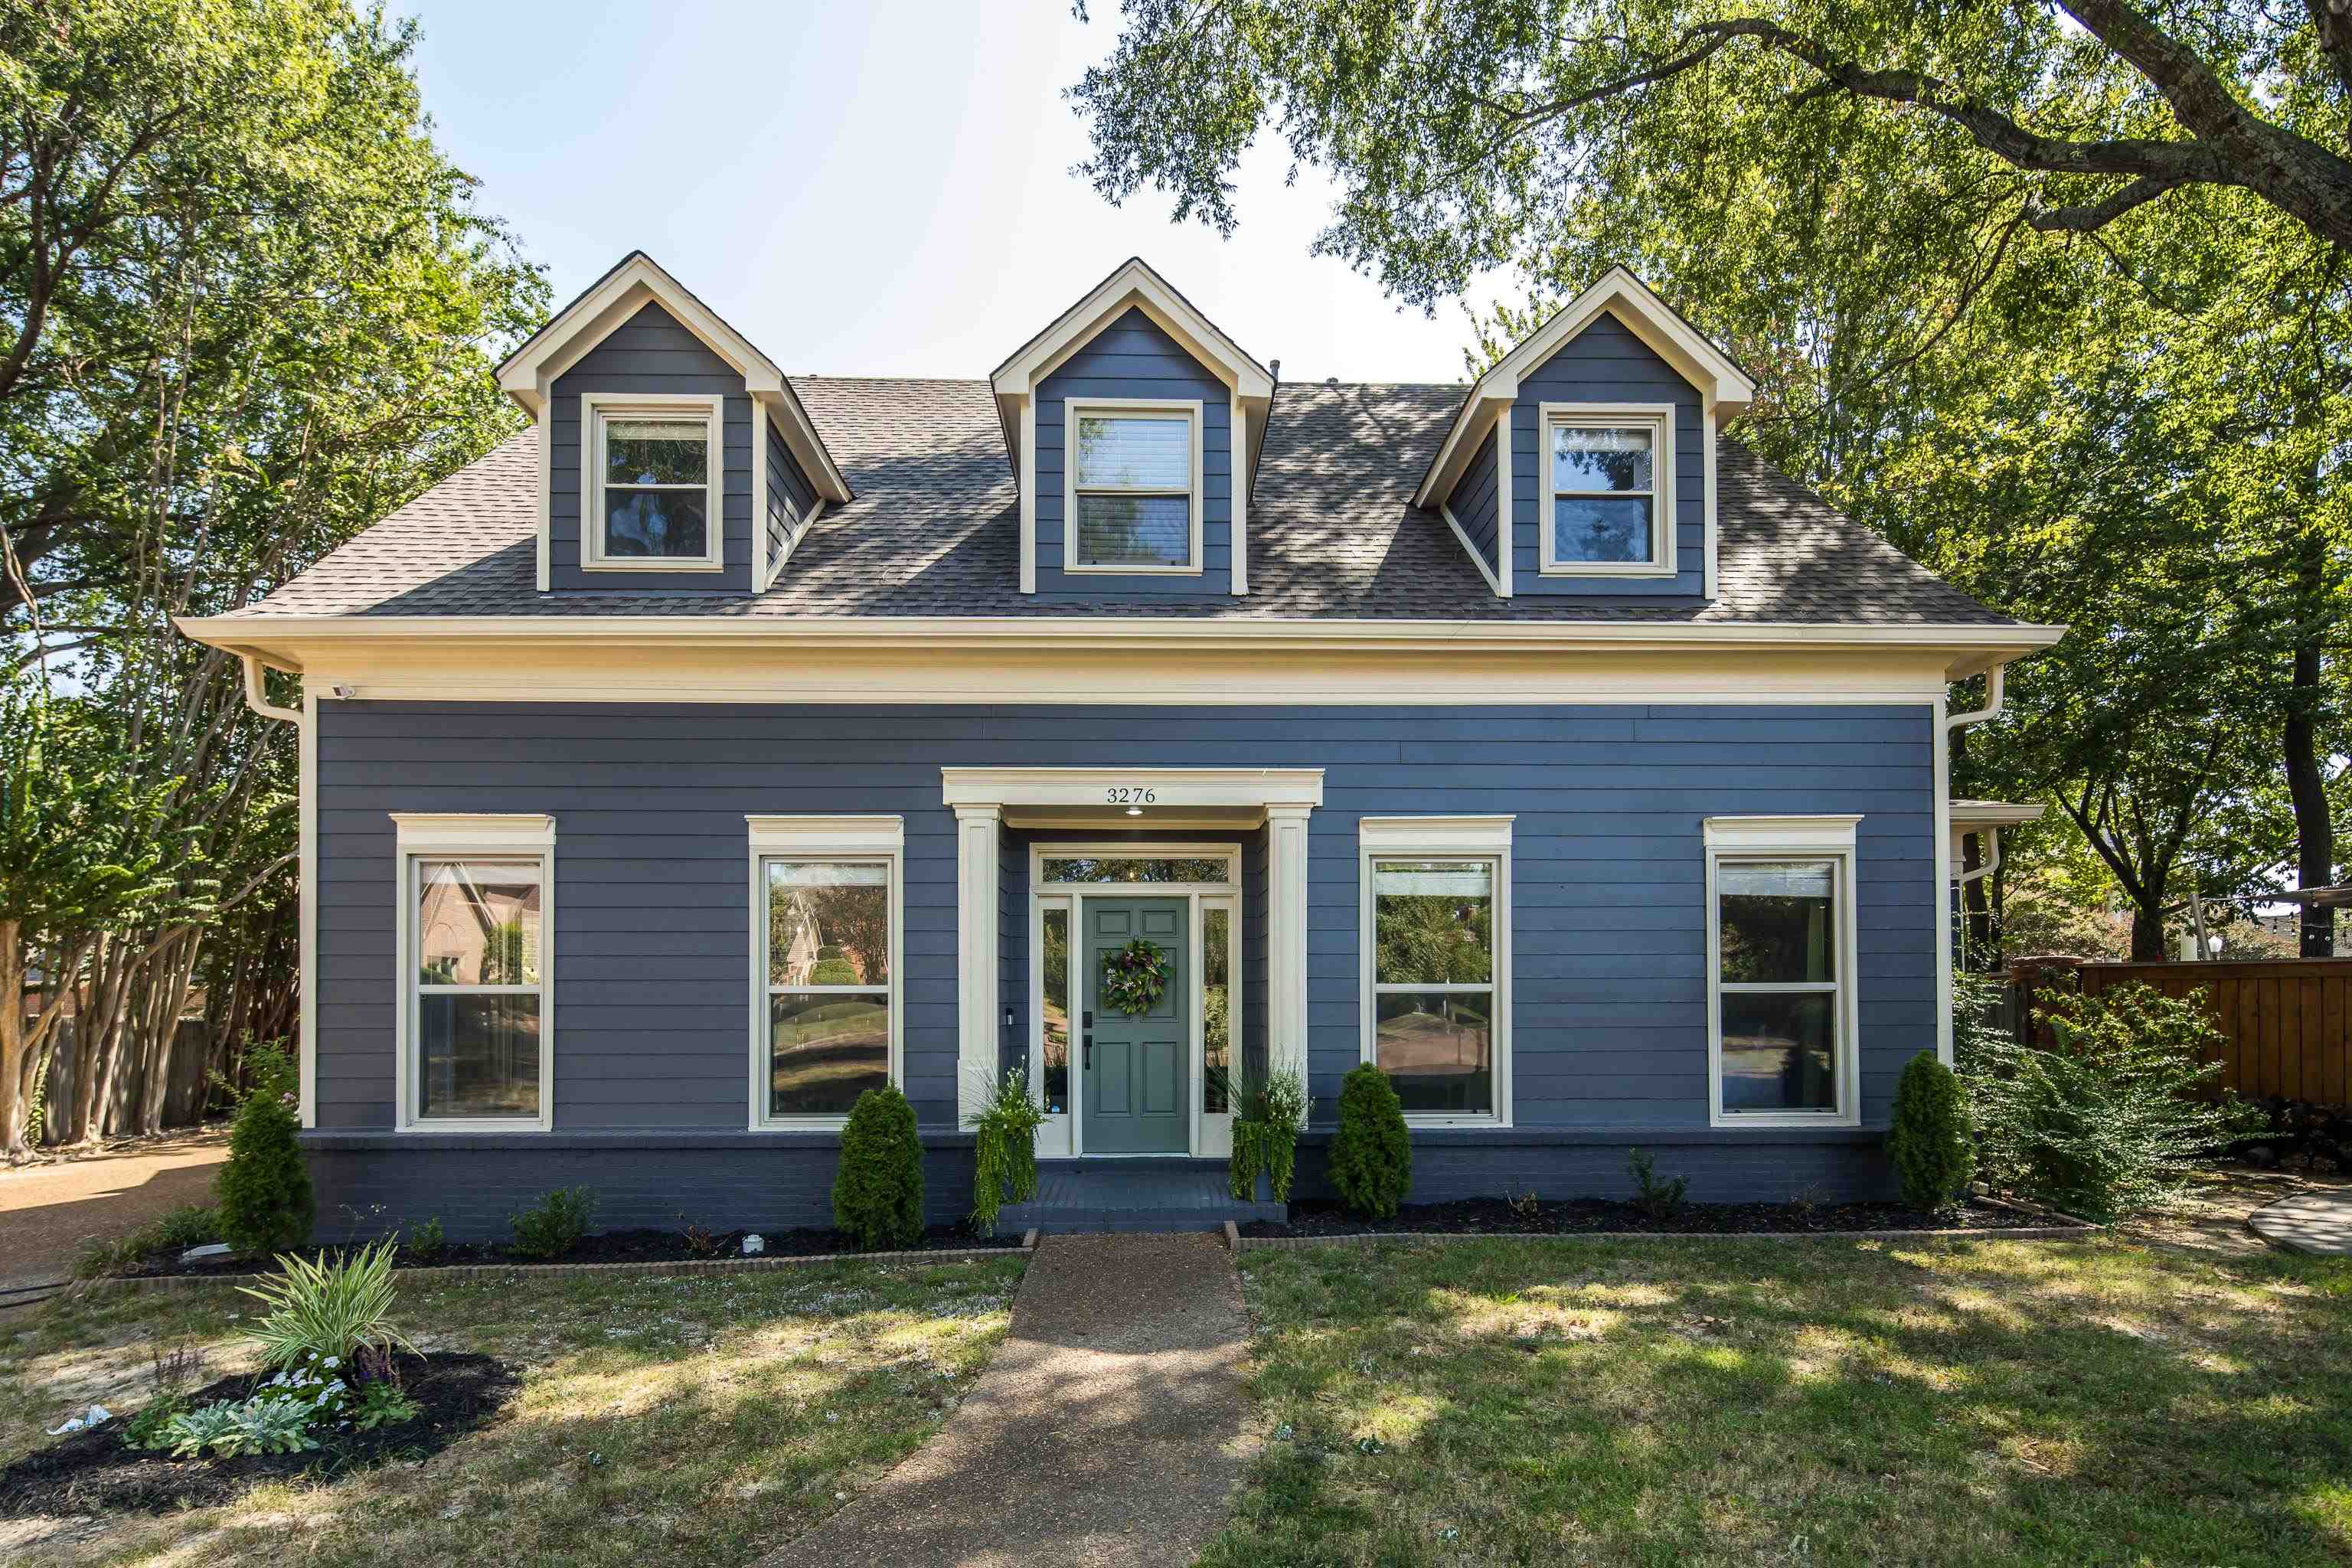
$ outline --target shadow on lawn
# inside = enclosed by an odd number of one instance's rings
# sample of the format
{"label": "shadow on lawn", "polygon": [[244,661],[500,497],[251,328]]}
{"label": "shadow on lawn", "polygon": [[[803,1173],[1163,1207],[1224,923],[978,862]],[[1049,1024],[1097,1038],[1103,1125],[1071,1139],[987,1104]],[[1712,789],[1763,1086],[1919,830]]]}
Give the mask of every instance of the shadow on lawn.
{"label": "shadow on lawn", "polygon": [[1329,1257],[1291,1252],[1249,1271],[1259,1335],[1255,1388],[1272,1421],[1295,1423],[1287,1441],[1270,1441],[1212,1564],[1262,1560],[1269,1540],[1292,1547],[1341,1536],[1353,1552],[1412,1560],[1451,1540],[1507,1557],[1579,1539],[1609,1556],[1763,1547],[1789,1513],[1811,1510],[1819,1525],[1809,1550],[1873,1552],[1874,1531],[1906,1519],[1906,1550],[1920,1558],[2150,1554],[2157,1560],[2335,1559],[2347,1545],[2341,1483],[2352,1447],[2352,1269],[2265,1256],[2218,1260],[2126,1247],[1966,1242],[1929,1247],[1834,1243],[1734,1245],[1722,1251],[1486,1245]]}

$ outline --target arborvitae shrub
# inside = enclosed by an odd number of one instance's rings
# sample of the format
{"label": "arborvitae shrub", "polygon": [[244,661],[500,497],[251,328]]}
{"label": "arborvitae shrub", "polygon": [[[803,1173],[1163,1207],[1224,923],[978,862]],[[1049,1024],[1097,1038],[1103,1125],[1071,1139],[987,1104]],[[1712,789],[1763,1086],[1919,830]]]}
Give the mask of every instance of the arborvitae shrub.
{"label": "arborvitae shrub", "polygon": [[913,1107],[895,1085],[863,1092],[853,1108],[843,1134],[838,1172],[832,1194],[835,1223],[869,1250],[887,1244],[908,1245],[919,1239],[923,1231],[924,1189],[921,1150]]}
{"label": "arborvitae shrub", "polygon": [[1365,1062],[1345,1075],[1338,1105],[1339,1125],[1329,1151],[1329,1177],[1343,1201],[1357,1214],[1375,1219],[1393,1218],[1411,1184],[1412,1148],[1401,1102],[1386,1074],[1376,1065]]}
{"label": "arborvitae shrub", "polygon": [[1930,1052],[1916,1055],[1899,1076],[1886,1144],[1905,1200],[1916,1207],[1937,1211],[1955,1205],[1965,1191],[1976,1168],[1973,1132],[1963,1091],[1957,1076]]}
{"label": "arborvitae shrub", "polygon": [[215,1179],[218,1234],[241,1256],[258,1257],[300,1248],[309,1242],[314,1220],[314,1193],[299,1140],[299,1066],[277,1043],[248,1044],[249,1086],[237,1097],[227,1160]]}

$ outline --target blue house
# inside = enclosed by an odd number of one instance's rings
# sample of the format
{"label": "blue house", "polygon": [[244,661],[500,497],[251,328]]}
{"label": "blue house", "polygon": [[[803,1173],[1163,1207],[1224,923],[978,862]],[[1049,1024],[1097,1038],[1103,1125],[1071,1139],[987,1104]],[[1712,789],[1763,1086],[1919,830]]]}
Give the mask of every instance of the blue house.
{"label": "blue house", "polygon": [[[1370,1060],[1393,1079],[1416,1139],[1414,1196],[1617,1194],[1633,1145],[1709,1200],[1884,1195],[1891,1184],[1879,1145],[1897,1071],[1916,1052],[1948,1053],[1951,894],[1958,836],[2018,819],[2019,808],[1948,798],[1948,733],[1998,704],[2001,667],[2059,636],[1976,604],[1718,433],[1756,395],[1741,368],[1628,272],[1612,271],[1470,386],[1285,383],[1140,260],[1121,266],[982,380],[793,377],[643,254],[632,254],[519,349],[499,374],[533,427],[420,496],[261,601],[184,629],[261,668],[299,673],[301,796],[302,1118],[323,1215],[441,1216],[453,1237],[493,1233],[533,1193],[585,1182],[608,1225],[825,1225],[841,1122],[859,1092],[895,1082],[918,1110],[935,1219],[969,1204],[968,1107],[1015,1065],[1047,1100],[1039,1149],[1066,1216],[1150,1170],[1208,1187],[1229,1150],[1236,1074],[1296,1070],[1317,1102],[1299,1167],[1310,1194],[1340,1075]],[[1144,942],[1166,982],[1139,1012],[1107,1005],[1105,962]],[[1948,712],[1952,684],[1984,675],[1990,695],[1974,714]]]}

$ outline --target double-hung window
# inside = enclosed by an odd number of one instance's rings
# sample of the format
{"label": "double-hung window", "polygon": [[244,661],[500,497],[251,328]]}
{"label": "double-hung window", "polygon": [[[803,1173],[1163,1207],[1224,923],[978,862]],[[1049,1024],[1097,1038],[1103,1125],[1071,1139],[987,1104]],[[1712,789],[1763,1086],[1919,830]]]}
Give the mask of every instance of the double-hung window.
{"label": "double-hung window", "polygon": [[1360,825],[1364,973],[1362,1058],[1379,1065],[1395,1088],[1409,1120],[1509,1123],[1510,816],[1492,817],[1361,818]]}
{"label": "double-hung window", "polygon": [[722,565],[721,468],[723,399],[715,395],[589,395],[582,396],[583,567],[608,570],[715,570]]}
{"label": "double-hung window", "polygon": [[1709,911],[1712,1118],[1718,1122],[1853,1123],[1856,1119],[1853,900],[1853,817],[1709,819],[1706,826]]}
{"label": "double-hung window", "polygon": [[754,975],[752,1127],[834,1126],[844,1121],[860,1094],[898,1081],[901,1033],[898,956],[901,944],[903,830],[899,817],[751,817]]}
{"label": "double-hung window", "polygon": [[404,1130],[479,1131],[543,1130],[551,1125],[552,819],[542,816],[456,816],[397,813],[395,820],[400,885],[397,1125]]}
{"label": "double-hung window", "polygon": [[1541,571],[1545,574],[1569,575],[1668,575],[1675,570],[1673,521],[1674,405],[1544,404],[1541,408],[1543,488]]}
{"label": "double-hung window", "polygon": [[1065,405],[1067,449],[1066,466],[1066,568],[1072,572],[1199,573],[1202,569],[1202,405],[1199,402],[1069,399]]}

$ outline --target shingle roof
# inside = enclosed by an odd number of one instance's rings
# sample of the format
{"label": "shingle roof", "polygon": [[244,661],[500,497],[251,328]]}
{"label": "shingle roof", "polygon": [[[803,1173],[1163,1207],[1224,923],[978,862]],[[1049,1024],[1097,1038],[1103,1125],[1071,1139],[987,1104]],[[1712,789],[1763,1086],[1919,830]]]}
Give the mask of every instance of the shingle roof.
{"label": "shingle roof", "polygon": [[524,433],[437,484],[239,616],[979,616],[1101,615],[1232,618],[1399,618],[1495,621],[2014,625],[1906,559],[1881,539],[1727,439],[1718,453],[1718,598],[1708,604],[1529,595],[1497,600],[1440,516],[1412,508],[1411,496],[1461,396],[1458,386],[1369,384],[1283,386],[1270,423],[1249,518],[1251,593],[1243,598],[1092,600],[1018,593],[1018,506],[988,384],[982,381],[804,377],[793,384],[857,498],[819,520],[771,590],[759,595],[536,592],[537,434]]}

